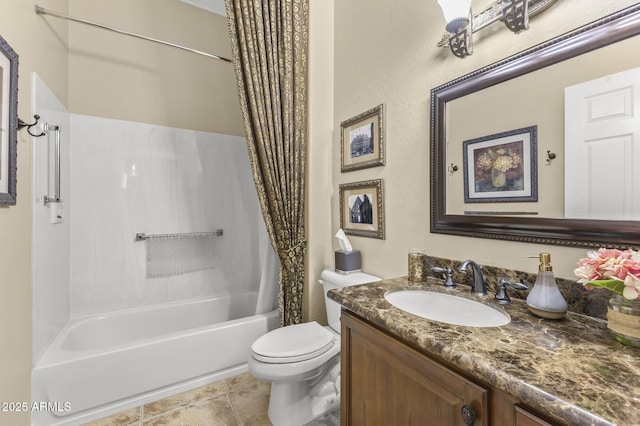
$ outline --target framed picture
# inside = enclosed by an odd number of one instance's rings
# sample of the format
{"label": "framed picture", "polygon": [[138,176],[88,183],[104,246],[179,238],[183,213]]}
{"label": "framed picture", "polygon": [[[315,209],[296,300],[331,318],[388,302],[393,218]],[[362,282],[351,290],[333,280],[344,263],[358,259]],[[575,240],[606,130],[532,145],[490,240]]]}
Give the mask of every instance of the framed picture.
{"label": "framed picture", "polygon": [[341,172],[345,172],[372,167],[380,166],[385,164],[384,147],[383,104],[360,114],[341,123]]}
{"label": "framed picture", "polygon": [[382,179],[379,179],[353,183],[341,184],[339,187],[341,227],[347,235],[351,235],[382,239],[385,239],[384,224],[384,207],[383,184]]}
{"label": "framed picture", "polygon": [[1,36],[0,39],[0,205],[16,205],[17,153],[17,131],[18,119],[17,115],[18,73],[18,55]]}
{"label": "framed picture", "polygon": [[537,126],[523,128],[469,140],[463,142],[464,184],[464,193],[465,203],[491,202],[538,202],[537,185]]}

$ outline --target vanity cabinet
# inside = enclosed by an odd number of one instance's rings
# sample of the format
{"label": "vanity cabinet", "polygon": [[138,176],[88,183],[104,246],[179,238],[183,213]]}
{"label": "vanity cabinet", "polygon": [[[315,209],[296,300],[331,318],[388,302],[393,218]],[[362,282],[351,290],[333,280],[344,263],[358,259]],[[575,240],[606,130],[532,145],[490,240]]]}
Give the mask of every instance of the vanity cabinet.
{"label": "vanity cabinet", "polygon": [[515,406],[515,419],[514,424],[517,426],[552,426],[552,424],[547,422],[534,414],[518,406]]}
{"label": "vanity cabinet", "polygon": [[480,426],[499,425],[535,426],[551,425],[518,405],[518,401],[507,394],[485,385],[481,385],[464,377],[344,309],[342,313],[341,384],[341,425],[435,425],[439,426],[456,425],[471,425]]}

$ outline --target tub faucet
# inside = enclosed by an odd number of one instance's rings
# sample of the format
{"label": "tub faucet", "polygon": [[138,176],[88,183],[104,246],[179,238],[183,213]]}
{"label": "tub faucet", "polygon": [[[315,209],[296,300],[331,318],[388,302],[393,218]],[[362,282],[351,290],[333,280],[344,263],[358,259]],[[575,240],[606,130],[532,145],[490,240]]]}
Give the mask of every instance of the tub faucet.
{"label": "tub faucet", "polygon": [[478,264],[471,260],[467,260],[462,263],[458,269],[458,271],[462,272],[466,272],[468,266],[471,265],[472,269],[473,276],[472,283],[472,291],[477,295],[482,296],[487,295],[487,291],[485,281],[482,272],[482,268]]}

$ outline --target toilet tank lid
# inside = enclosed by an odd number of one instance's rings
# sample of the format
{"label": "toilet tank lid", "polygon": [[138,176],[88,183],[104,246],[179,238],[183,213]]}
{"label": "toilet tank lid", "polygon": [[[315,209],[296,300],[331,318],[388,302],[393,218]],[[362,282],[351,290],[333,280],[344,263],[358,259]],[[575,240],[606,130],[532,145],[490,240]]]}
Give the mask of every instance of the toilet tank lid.
{"label": "toilet tank lid", "polygon": [[343,287],[380,281],[382,278],[361,272],[347,274],[341,274],[331,269],[325,269],[321,274],[321,280],[339,287]]}

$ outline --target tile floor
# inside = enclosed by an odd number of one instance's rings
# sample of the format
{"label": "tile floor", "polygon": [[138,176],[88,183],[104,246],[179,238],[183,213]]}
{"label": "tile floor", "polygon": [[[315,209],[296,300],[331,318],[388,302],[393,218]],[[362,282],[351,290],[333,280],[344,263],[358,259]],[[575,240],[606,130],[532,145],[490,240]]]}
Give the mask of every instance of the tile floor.
{"label": "tile floor", "polygon": [[[249,426],[271,426],[267,413],[270,390],[270,383],[265,382],[254,379],[248,372],[206,386],[150,403],[85,424],[84,426],[120,426],[159,425],[220,426],[244,425]],[[333,412],[308,424],[307,426],[339,426],[339,412]]]}

